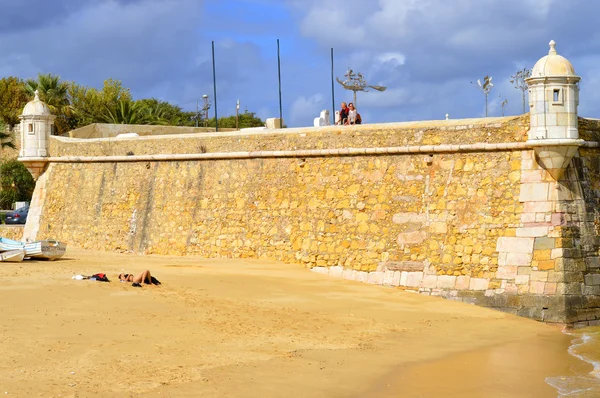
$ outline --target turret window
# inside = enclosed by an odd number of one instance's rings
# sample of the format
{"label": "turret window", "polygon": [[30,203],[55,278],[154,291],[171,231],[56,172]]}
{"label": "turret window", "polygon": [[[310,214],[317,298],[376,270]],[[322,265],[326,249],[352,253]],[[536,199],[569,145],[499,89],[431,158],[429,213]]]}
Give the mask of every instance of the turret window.
{"label": "turret window", "polygon": [[34,126],[33,123],[29,123],[28,126],[28,132],[32,134],[33,134],[34,130]]}
{"label": "turret window", "polygon": [[559,104],[557,105],[563,104],[562,90],[560,89],[553,89],[553,104]]}

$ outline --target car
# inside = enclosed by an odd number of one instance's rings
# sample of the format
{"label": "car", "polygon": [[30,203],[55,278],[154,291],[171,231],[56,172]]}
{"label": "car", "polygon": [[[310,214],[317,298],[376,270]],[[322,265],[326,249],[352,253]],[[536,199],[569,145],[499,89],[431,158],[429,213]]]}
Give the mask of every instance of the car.
{"label": "car", "polygon": [[29,208],[29,206],[24,206],[12,212],[6,213],[5,222],[7,224],[25,224],[27,219]]}

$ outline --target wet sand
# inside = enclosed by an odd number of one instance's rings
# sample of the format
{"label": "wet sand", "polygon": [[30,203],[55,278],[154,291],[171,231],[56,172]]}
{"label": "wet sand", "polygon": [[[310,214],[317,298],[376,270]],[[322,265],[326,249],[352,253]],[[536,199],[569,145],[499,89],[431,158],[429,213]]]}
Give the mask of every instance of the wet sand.
{"label": "wet sand", "polygon": [[[15,397],[94,397],[99,396],[198,397],[557,397],[556,391],[544,382],[546,377],[588,373],[592,368],[567,354],[571,339],[557,328],[491,310],[388,288],[329,278],[296,266],[261,260],[214,260],[186,257],[135,256],[69,249],[65,261],[0,264],[0,392]],[[117,281],[118,272],[138,272],[148,268],[164,285],[135,288]],[[107,272],[112,283],[71,280],[73,274],[90,274]]]}

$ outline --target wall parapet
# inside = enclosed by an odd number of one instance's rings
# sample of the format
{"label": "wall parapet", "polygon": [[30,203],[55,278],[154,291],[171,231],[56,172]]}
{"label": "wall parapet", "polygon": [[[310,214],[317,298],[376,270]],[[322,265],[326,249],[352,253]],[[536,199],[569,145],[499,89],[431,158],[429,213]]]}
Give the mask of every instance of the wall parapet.
{"label": "wall parapet", "polygon": [[233,152],[177,154],[137,155],[77,156],[60,156],[47,158],[47,162],[66,163],[130,162],[169,161],[227,159],[276,158],[318,157],[339,156],[387,155],[418,154],[439,154],[510,151],[527,150],[542,147],[564,146],[568,145],[591,148],[600,148],[600,142],[594,142],[575,139],[561,139],[550,142],[537,142],[533,141],[523,142],[495,143],[481,143],[458,145],[432,145],[388,147],[350,148],[305,150]]}

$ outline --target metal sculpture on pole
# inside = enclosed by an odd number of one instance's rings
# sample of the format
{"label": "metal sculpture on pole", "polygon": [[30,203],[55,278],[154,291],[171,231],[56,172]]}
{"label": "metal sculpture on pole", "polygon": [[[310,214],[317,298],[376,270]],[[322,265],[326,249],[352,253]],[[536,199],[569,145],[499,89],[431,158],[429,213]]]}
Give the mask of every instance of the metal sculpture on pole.
{"label": "metal sculpture on pole", "polygon": [[342,81],[336,77],[337,82],[343,86],[343,88],[348,90],[353,91],[354,106],[357,108],[357,98],[356,94],[358,90],[359,91],[368,92],[368,88],[370,88],[381,92],[385,91],[388,87],[380,86],[376,86],[368,85],[363,76],[360,72],[355,74],[352,69],[349,68],[346,74],[345,73],[346,80]]}
{"label": "metal sculpture on pole", "polygon": [[492,77],[488,75],[487,74],[484,78],[484,82],[482,83],[480,79],[477,80],[477,84],[470,82],[473,84],[484,94],[485,98],[485,117],[488,117],[488,96],[493,87],[492,81]]}

